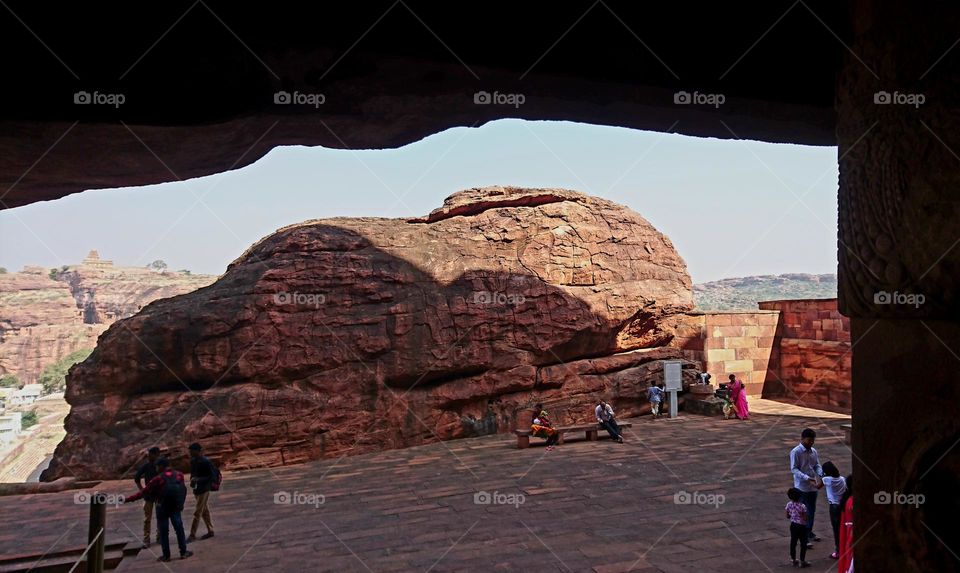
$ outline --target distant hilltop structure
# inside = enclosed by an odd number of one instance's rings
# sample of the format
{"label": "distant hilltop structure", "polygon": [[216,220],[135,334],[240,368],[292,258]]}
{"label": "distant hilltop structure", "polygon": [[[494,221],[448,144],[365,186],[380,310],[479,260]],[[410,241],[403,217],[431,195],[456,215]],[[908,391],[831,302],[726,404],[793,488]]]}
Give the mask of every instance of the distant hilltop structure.
{"label": "distant hilltop structure", "polygon": [[101,259],[97,250],[90,250],[86,258],[82,259],[81,265],[86,266],[104,269],[113,267],[113,261]]}

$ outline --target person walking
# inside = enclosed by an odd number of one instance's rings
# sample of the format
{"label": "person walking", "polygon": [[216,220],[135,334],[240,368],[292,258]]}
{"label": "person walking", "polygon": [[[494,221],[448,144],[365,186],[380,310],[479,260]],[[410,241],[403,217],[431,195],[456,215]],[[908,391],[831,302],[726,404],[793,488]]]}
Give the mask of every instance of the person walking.
{"label": "person walking", "polygon": [[208,532],[199,539],[208,539],[214,537],[214,531],[209,507],[210,493],[217,479],[218,470],[208,458],[202,454],[202,446],[198,443],[193,443],[189,445],[190,461],[190,480],[196,503],[188,541],[195,541],[201,518]]}
{"label": "person walking", "polygon": [[[153,446],[148,451],[148,460],[142,464],[135,475],[134,480],[137,487],[138,491],[143,491],[144,485],[148,483],[159,474],[156,464],[160,456],[160,448]],[[150,547],[151,529],[151,523],[153,519],[155,500],[151,495],[143,494],[144,506],[143,535],[141,549],[146,549]],[[157,536],[159,543],[159,530]]]}
{"label": "person walking", "polygon": [[171,468],[169,462],[166,458],[159,458],[156,464],[159,473],[147,483],[145,487],[133,495],[124,499],[124,503],[129,503],[150,495],[155,501],[157,528],[162,554],[156,561],[168,563],[171,559],[169,541],[169,525],[173,525],[178,544],[181,559],[186,559],[194,554],[188,550],[182,520],[182,512],[186,496],[186,487],[183,474]]}
{"label": "person walking", "polygon": [[614,413],[611,406],[601,399],[595,410],[595,414],[598,424],[608,432],[611,438],[622,444],[623,440],[622,434],[618,425],[615,420]]}

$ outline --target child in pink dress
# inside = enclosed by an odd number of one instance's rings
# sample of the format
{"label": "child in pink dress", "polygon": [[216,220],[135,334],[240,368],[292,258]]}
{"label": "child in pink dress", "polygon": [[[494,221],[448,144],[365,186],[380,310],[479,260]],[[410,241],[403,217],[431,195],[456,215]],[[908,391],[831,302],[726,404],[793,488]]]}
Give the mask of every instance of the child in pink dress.
{"label": "child in pink dress", "polygon": [[[786,515],[790,521],[790,558],[794,567],[810,568],[810,564],[805,559],[808,540],[807,517],[807,508],[801,501],[801,491],[795,488],[790,488],[787,493],[790,500],[785,507]],[[800,546],[800,557],[799,562],[796,557],[796,548],[798,541]]]}

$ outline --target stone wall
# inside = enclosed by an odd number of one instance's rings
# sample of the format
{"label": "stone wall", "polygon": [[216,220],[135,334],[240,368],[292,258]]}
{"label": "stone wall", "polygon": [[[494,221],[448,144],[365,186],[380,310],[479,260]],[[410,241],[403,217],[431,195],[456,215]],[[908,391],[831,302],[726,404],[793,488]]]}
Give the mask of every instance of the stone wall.
{"label": "stone wall", "polygon": [[789,400],[802,405],[819,406],[832,410],[849,412],[851,404],[851,343],[849,319],[839,313],[837,299],[810,299],[806,300],[766,301],[758,303],[761,310],[779,311],[780,319],[776,335],[779,352],[771,359],[770,370],[777,375],[769,377],[763,389],[763,397]]}
{"label": "stone wall", "polygon": [[774,344],[779,312],[759,309],[759,311],[732,311],[693,313],[687,315],[682,326],[677,328],[678,335],[675,342],[684,352],[686,358],[701,362],[705,370],[712,375],[714,384],[725,381],[730,374],[734,374],[744,381],[749,395],[760,395],[769,374],[768,370],[771,360],[777,351]]}
{"label": "stone wall", "polygon": [[758,311],[693,312],[685,314],[674,329],[675,337],[672,344],[682,350],[685,358],[700,362],[713,377],[714,385],[725,381],[730,374],[735,374],[744,381],[749,395],[784,400],[804,405],[845,412],[850,412],[851,362],[849,320],[838,313],[837,299],[804,299],[760,302]]}

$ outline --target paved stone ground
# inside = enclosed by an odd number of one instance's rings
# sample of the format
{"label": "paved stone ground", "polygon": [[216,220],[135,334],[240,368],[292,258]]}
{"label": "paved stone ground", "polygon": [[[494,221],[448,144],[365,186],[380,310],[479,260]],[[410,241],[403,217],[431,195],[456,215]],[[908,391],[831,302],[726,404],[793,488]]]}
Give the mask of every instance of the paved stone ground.
{"label": "paved stone ground", "polygon": [[850,420],[851,416],[848,414],[820,410],[809,407],[793,404],[787,401],[779,401],[755,397],[751,397],[749,401],[749,409],[751,414],[769,414],[783,416],[791,416],[825,418]]}
{"label": "paved stone ground", "polygon": [[[758,415],[745,422],[688,415],[676,420],[637,419],[626,443],[571,441],[549,453],[541,446],[519,451],[509,436],[497,435],[282,468],[227,473],[224,490],[216,494],[211,505],[217,537],[191,544],[195,557],[166,565],[155,562],[156,546],[122,562],[120,571],[507,571],[680,572],[789,570],[787,524],[782,512],[791,478],[787,456],[804,426],[816,429],[821,460],[833,459],[844,472],[850,468],[850,452],[841,441],[843,419]],[[74,504],[74,492],[1,498],[0,550],[5,555],[84,545],[87,508]],[[108,510],[108,541],[139,537],[142,509],[139,503]],[[824,540],[809,553],[815,572],[832,570],[832,542]],[[827,507],[820,496],[817,532],[829,538]],[[278,491],[306,504],[275,505]],[[101,490],[131,492],[127,485],[109,481]],[[675,503],[683,491],[698,503]],[[483,504],[484,491],[494,503]]]}

